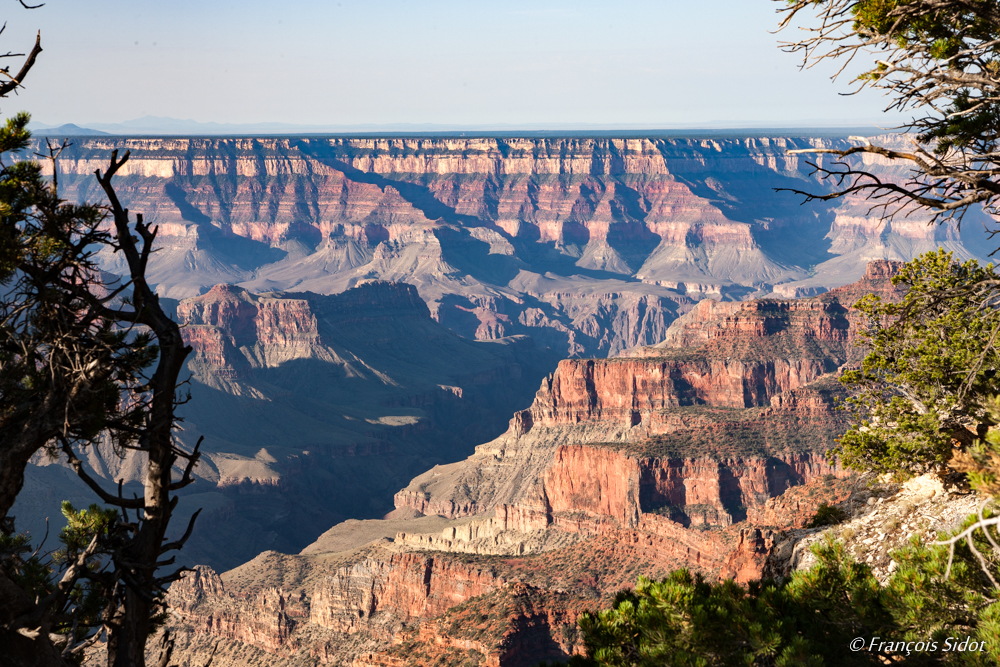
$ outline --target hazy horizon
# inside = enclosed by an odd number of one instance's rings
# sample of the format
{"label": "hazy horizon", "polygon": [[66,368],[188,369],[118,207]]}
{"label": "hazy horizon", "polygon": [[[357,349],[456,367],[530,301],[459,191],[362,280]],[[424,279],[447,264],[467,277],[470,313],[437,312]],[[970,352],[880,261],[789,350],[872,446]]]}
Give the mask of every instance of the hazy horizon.
{"label": "hazy horizon", "polygon": [[148,116],[119,123],[66,123],[58,125],[33,121],[29,127],[36,132],[73,128],[101,135],[129,136],[182,135],[208,136],[215,135],[314,135],[318,134],[419,135],[463,136],[468,135],[500,136],[507,135],[540,136],[588,135],[601,136],[661,136],[673,134],[682,136],[697,135],[744,135],[793,133],[835,135],[862,134],[868,136],[892,130],[859,120],[846,120],[840,123],[804,120],[797,123],[782,124],[761,122],[744,124],[721,122],[688,125],[598,124],[573,123],[478,124],[462,125],[423,123],[403,123],[336,125],[303,125],[277,122],[247,123],[221,123]]}

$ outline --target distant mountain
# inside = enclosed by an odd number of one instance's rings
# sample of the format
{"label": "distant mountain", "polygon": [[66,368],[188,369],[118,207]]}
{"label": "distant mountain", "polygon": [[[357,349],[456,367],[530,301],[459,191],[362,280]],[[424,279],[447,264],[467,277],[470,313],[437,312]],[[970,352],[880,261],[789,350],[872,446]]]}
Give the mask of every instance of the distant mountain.
{"label": "distant mountain", "polygon": [[262,123],[240,124],[208,122],[201,122],[190,119],[179,119],[155,116],[144,116],[144,117],[116,123],[91,123],[90,125],[111,134],[126,135],[222,135],[245,134],[287,134],[323,131],[322,126],[312,126],[283,123]]}
{"label": "distant mountain", "polygon": [[29,127],[35,136],[50,137],[89,136],[95,136],[108,135],[109,133],[86,127],[82,127],[75,124],[69,123],[57,126],[46,126],[42,124],[35,125],[33,122]]}

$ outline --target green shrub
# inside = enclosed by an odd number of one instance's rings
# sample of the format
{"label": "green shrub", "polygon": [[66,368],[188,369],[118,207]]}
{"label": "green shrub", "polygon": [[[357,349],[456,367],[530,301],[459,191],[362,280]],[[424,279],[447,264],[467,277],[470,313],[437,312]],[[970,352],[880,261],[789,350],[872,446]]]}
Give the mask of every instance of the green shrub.
{"label": "green shrub", "polygon": [[[570,660],[570,665],[613,667],[698,667],[738,665],[745,667],[842,666],[896,664],[919,665],[940,664],[995,665],[1000,657],[1000,603],[968,547],[957,548],[950,570],[948,548],[913,543],[893,554],[899,566],[886,586],[881,586],[868,566],[854,561],[841,543],[829,540],[813,547],[820,562],[809,571],[797,571],[783,582],[764,580],[744,587],[731,581],[712,583],[686,570],[678,570],[659,582],[640,578],[636,589],[619,593],[610,609],[582,615],[579,621],[588,655]],[[851,651],[851,640],[877,637],[894,642],[936,642],[940,648],[948,637],[968,637],[983,643],[981,652],[907,651],[885,645]],[[993,563],[998,556],[980,532],[973,543]]]}
{"label": "green shrub", "polygon": [[829,525],[834,525],[842,522],[848,518],[847,513],[842,509],[836,506],[832,506],[822,502],[817,508],[815,515],[808,525],[807,528],[814,528]]}
{"label": "green shrub", "polygon": [[904,476],[942,469],[952,457],[954,440],[966,448],[973,444],[979,431],[993,425],[985,407],[996,390],[995,374],[1000,365],[1000,354],[993,343],[993,332],[1000,322],[1000,310],[981,307],[999,278],[991,264],[981,268],[974,259],[959,264],[944,249],[925,254],[905,264],[891,282],[908,289],[900,304],[884,302],[878,295],[868,295],[854,306],[867,317],[868,325],[859,332],[860,344],[869,350],[860,367],[842,373],[840,380],[852,393],[841,406],[850,413],[851,427],[828,453],[848,467],[863,471]]}

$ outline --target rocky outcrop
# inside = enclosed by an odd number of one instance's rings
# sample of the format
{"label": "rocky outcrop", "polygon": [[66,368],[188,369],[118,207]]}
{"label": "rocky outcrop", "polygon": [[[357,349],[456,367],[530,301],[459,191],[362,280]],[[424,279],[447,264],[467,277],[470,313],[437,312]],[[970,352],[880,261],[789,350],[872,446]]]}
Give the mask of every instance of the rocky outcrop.
{"label": "rocky outcrop", "polygon": [[336,572],[317,585],[311,596],[310,622],[321,627],[349,633],[388,625],[398,630],[399,623],[421,618],[431,618],[464,601],[483,594],[504,583],[503,578],[488,570],[463,565],[450,559],[413,553],[396,553],[377,558],[370,558]]}
{"label": "rocky outcrop", "polygon": [[846,501],[858,492],[850,478],[837,478],[831,474],[813,478],[812,482],[790,488],[780,496],[772,498],[762,504],[747,509],[747,521],[753,526],[781,529],[803,529],[812,521],[820,504],[836,505]]}
{"label": "rocky outcrop", "polygon": [[[494,516],[447,527],[438,534],[428,533],[398,532],[394,540],[395,544],[422,551],[433,551],[487,555],[521,555],[540,552],[552,548],[554,541],[565,543],[575,540],[552,540],[552,533],[546,530],[554,521],[552,514],[544,508],[514,507],[503,505],[496,509]],[[598,521],[591,521],[569,526],[560,525],[560,528],[569,532],[594,534],[597,530]]]}
{"label": "rocky outcrop", "polygon": [[931,473],[908,480],[905,484],[879,483],[862,489],[848,500],[838,503],[847,520],[831,526],[787,530],[775,536],[774,543],[764,556],[764,575],[778,578],[788,576],[792,571],[811,568],[817,561],[811,547],[830,539],[839,540],[856,560],[871,567],[874,575],[884,584],[898,566],[891,556],[893,551],[904,548],[916,537],[926,544],[937,540],[941,534],[957,530],[967,518],[979,511],[983,498],[968,489],[946,484]]}
{"label": "rocky outcrop", "polygon": [[[833,408],[840,388],[831,375],[842,365],[856,360],[862,352],[855,344],[860,318],[842,301],[858,291],[845,287],[810,299],[796,301],[769,299],[736,303],[705,301],[672,324],[662,344],[633,350],[625,358],[564,360],[542,384],[531,406],[515,415],[505,436],[481,446],[467,462],[433,468],[395,495],[396,506],[455,517],[482,514],[500,506],[547,507],[552,498],[565,503],[563,492],[551,489],[548,480],[560,470],[576,444],[599,443],[609,452],[594,455],[608,458],[565,475],[567,494],[589,500],[577,507],[634,523],[638,502],[626,503],[628,493],[590,479],[595,473],[623,487],[628,476],[618,466],[623,460],[613,450],[629,451],[635,465],[666,481],[677,470],[677,478],[697,479],[700,474],[688,459],[708,459],[717,490],[708,502],[688,501],[682,505],[702,508],[697,512],[678,509],[686,521],[720,524],[744,519],[746,509],[760,504],[794,484],[831,472],[822,456],[844,429],[843,416]],[[894,265],[879,262],[870,269],[863,285],[891,300],[902,295],[890,282]],[[810,472],[784,484],[763,483],[768,467],[793,469],[792,460],[801,454],[809,460]],[[680,493],[676,490],[662,493],[662,507],[671,507]],[[585,484],[606,494],[579,493],[572,487]]]}
{"label": "rocky outcrop", "polygon": [[804,483],[817,476],[830,473],[832,469],[818,456],[811,454],[786,455],[785,459],[780,458],[736,460],[635,458],[615,449],[580,446],[559,446],[544,479],[544,495],[551,512],[585,511],[610,517],[625,526],[636,527],[643,512],[666,511],[676,520],[686,524],[730,525],[734,520],[733,516],[784,492],[788,487]]}
{"label": "rocky outcrop", "polygon": [[609,360],[563,360],[553,375],[544,382],[530,409],[530,417],[518,417],[528,423],[548,427],[595,421],[618,421],[627,426],[638,426],[646,415],[670,408],[695,405],[709,405],[734,408],[747,408],[768,405],[774,395],[799,388],[836,369],[836,359],[764,359],[756,362],[733,359],[716,359],[700,356],[691,359],[662,360],[654,358]]}
{"label": "rocky outcrop", "polygon": [[720,572],[720,577],[734,580],[740,583],[745,583],[761,579],[765,569],[767,558],[773,548],[775,540],[775,531],[763,531],[757,528],[747,528],[740,531],[738,542],[735,549],[729,554],[724,563]]}
{"label": "rocky outcrop", "polygon": [[227,592],[220,577],[208,566],[196,566],[194,570],[171,587],[167,603],[178,620],[191,625],[195,633],[204,633],[239,641],[274,653],[288,647],[290,636],[297,622],[305,621],[309,611],[302,598],[291,599],[278,588],[266,588],[250,596],[237,597]]}
{"label": "rocky outcrop", "polygon": [[[374,638],[383,643],[391,640],[405,627],[438,617],[451,608],[505,586],[507,580],[493,569],[463,563],[448,557],[394,552],[377,548],[307,585],[292,583],[293,591],[272,587],[236,588],[236,593],[230,592],[216,572],[200,565],[171,587],[166,599],[174,622],[193,635],[202,635],[255,647],[270,655],[287,656],[309,653],[325,663],[340,664],[345,656],[344,646],[336,649],[337,638],[357,635],[363,640],[354,643],[363,646],[365,637]],[[306,573],[317,566],[307,561],[290,566]]]}
{"label": "rocky outcrop", "polygon": [[[663,341],[652,347],[633,351],[634,356],[655,356],[665,349],[698,347],[711,343],[721,346],[735,343],[750,346],[772,340],[778,335],[800,345],[807,340],[839,345],[853,339],[853,323],[848,313],[849,304],[845,305],[832,293],[823,298],[795,300],[763,299],[744,302],[718,302],[704,299],[690,313],[674,322],[668,330]],[[879,282],[884,289],[889,277]],[[790,352],[803,352],[793,347]]]}
{"label": "rocky outcrop", "polygon": [[891,284],[891,280],[902,266],[902,262],[882,259],[868,262],[863,276],[855,282],[829,290],[828,298],[836,299],[844,305],[851,307],[866,295],[872,294],[888,301],[898,301],[901,292]]}
{"label": "rocky outcrop", "polygon": [[536,424],[547,427],[593,421],[619,421],[631,427],[640,423],[645,415],[677,406],[708,405],[736,408],[781,405],[780,397],[811,383],[858,355],[854,345],[860,320],[850,308],[859,293],[877,293],[892,301],[902,294],[889,282],[899,263],[873,262],[860,284],[837,289],[814,299],[794,300],[761,299],[744,302],[719,302],[707,299],[672,324],[658,345],[631,349],[622,359],[564,360],[542,386],[528,412],[517,415],[515,428],[524,433]]}
{"label": "rocky outcrop", "polygon": [[[341,295],[330,296],[271,293],[257,295],[231,285],[216,285],[204,295],[183,300],[178,304],[177,313],[186,342],[192,346],[197,357],[219,370],[226,370],[228,365],[245,363],[273,367],[294,359],[324,355],[316,347],[322,345],[317,315],[342,327],[394,319],[410,318],[416,320],[428,318],[430,313],[412,285],[371,281]],[[248,348],[248,352],[239,353],[240,348]]]}

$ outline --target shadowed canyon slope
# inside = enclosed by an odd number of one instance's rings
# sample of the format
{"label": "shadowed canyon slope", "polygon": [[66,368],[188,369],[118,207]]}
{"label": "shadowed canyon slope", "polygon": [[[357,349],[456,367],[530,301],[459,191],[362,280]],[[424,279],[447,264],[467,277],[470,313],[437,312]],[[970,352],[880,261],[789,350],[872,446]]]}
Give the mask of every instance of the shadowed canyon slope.
{"label": "shadowed canyon slope", "polygon": [[[60,159],[61,184],[69,198],[100,199],[92,172],[103,167],[112,148],[131,150],[131,160],[120,173],[119,193],[128,206],[160,226],[161,251],[152,259],[151,276],[161,293],[178,299],[200,294],[219,283],[241,284],[254,291],[291,290],[332,295],[370,278],[413,283],[437,320],[466,337],[484,340],[525,333],[565,356],[606,356],[630,347],[659,343],[671,321],[703,297],[736,299],[751,295],[808,296],[858,279],[870,259],[903,260],[941,245],[965,257],[988,253],[976,216],[968,218],[961,235],[950,227],[928,227],[919,215],[882,225],[868,216],[868,203],[851,197],[824,204],[800,205],[801,197],[774,188],[822,189],[808,175],[807,157],[786,155],[786,149],[851,143],[834,139],[553,139],[429,138],[136,139],[79,139]],[[902,167],[876,162],[868,165],[889,180],[903,177]],[[105,266],[116,271],[119,259],[108,254]]]}
{"label": "shadowed canyon slope", "polygon": [[220,636],[219,664],[235,664],[250,657],[281,665],[319,663],[370,665],[468,664],[526,666],[582,651],[574,620],[581,610],[598,606],[640,574],[655,577],[681,566],[742,581],[758,578],[767,566],[779,529],[804,526],[820,502],[845,500],[850,494],[849,482],[822,455],[846,426],[832,404],[840,390],[834,372],[860,355],[854,343],[861,319],[849,306],[862,290],[898,298],[888,279],[896,265],[883,261],[870,264],[861,282],[803,300],[770,299],[723,303],[706,301],[671,325],[661,345],[639,347],[616,359],[565,359],[543,383],[529,409],[516,412],[505,435],[482,445],[466,461],[433,467],[395,495],[397,509],[381,521],[349,522],[335,526],[296,556],[269,552],[221,576],[204,569],[172,588],[173,622],[185,660],[201,659]]}
{"label": "shadowed canyon slope", "polygon": [[[369,281],[335,296],[301,292],[253,294],[240,287],[221,285],[176,305],[183,336],[193,350],[189,363],[191,400],[178,411],[184,419],[179,437],[190,448],[203,435],[203,457],[195,472],[199,482],[184,490],[175,529],[183,530],[188,512],[204,507],[184,557],[227,570],[269,548],[296,552],[333,524],[348,518],[379,517],[392,508],[392,495],[413,476],[435,464],[465,457],[475,444],[502,432],[511,412],[528,404],[538,376],[553,368],[556,360],[523,335],[488,341],[466,340],[435,322],[412,285]],[[47,500],[15,509],[41,535],[45,514],[55,513],[62,497],[82,503],[87,493],[69,495],[77,486],[54,464],[29,469],[32,495]],[[104,448],[87,448],[88,462],[95,475],[111,482],[141,483],[142,463],[130,455],[123,460]]]}

